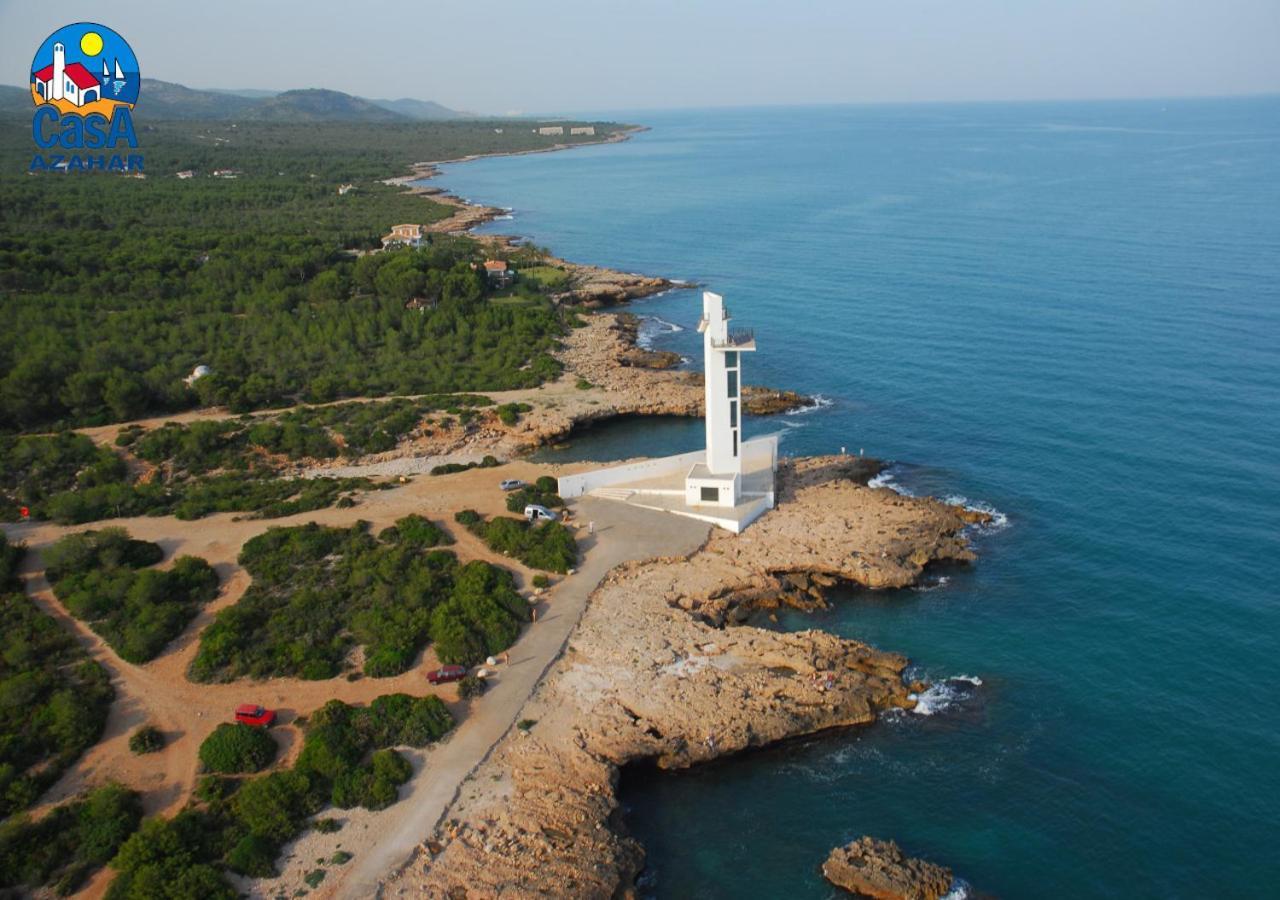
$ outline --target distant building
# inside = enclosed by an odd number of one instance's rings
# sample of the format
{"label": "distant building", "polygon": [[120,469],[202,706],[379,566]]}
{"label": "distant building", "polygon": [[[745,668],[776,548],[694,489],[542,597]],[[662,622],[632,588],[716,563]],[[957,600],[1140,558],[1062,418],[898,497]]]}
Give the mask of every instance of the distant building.
{"label": "distant building", "polygon": [[507,262],[502,260],[487,260],[484,264],[485,273],[491,285],[506,286],[513,280],[514,274],[509,267]]}
{"label": "distant building", "polygon": [[591,136],[595,135],[595,130],[594,126],[576,126],[570,128],[570,135],[586,135]]}
{"label": "distant building", "polygon": [[184,379],[185,383],[190,386],[200,379],[211,375],[211,370],[209,366],[201,364],[196,366],[193,370],[191,374]]}
{"label": "distant building", "polygon": [[212,172],[214,177],[225,178],[235,178],[242,174],[241,170],[235,169],[216,169]]}
{"label": "distant building", "polygon": [[493,130],[495,134],[500,134],[504,133],[504,129],[502,128],[494,128]]}
{"label": "distant building", "polygon": [[564,135],[564,126],[544,126],[537,129],[537,133],[544,136],[549,136]]}
{"label": "distant building", "polygon": [[354,189],[354,184],[346,183],[339,185],[337,192],[339,196],[345,195]]}
{"label": "distant building", "polygon": [[406,309],[421,311],[436,308],[436,300],[419,297],[414,297],[405,304]]}
{"label": "distant building", "polygon": [[408,246],[416,248],[421,246],[424,231],[421,224],[402,224],[394,226],[389,234],[381,239],[384,248],[395,246]]}
{"label": "distant building", "polygon": [[189,179],[193,178],[196,174],[194,170],[184,170],[176,173],[176,177],[180,179]]}

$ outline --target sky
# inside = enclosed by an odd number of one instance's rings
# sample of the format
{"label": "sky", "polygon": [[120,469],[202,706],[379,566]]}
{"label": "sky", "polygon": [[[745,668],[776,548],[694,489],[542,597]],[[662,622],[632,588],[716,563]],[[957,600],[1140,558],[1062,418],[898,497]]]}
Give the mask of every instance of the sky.
{"label": "sky", "polygon": [[1206,96],[1280,92],[1280,0],[701,0],[380,0],[360,2],[333,0],[123,0],[34,4],[26,0],[0,0],[0,83],[25,85],[34,49],[57,27],[80,20],[103,23],[124,35],[139,57],[142,75],[196,87],[283,89],[325,87],[372,98],[414,97],[480,113],[559,113],[694,107],[883,102],[964,101]]}

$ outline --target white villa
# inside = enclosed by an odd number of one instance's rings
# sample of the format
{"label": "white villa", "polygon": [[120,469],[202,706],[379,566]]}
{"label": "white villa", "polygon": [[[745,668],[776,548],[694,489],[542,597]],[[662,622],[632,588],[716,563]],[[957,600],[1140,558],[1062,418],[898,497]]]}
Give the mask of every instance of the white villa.
{"label": "white villa", "polygon": [[742,362],[745,354],[757,350],[753,332],[729,327],[730,316],[720,295],[704,291],[702,316],[697,329],[703,334],[705,386],[705,450],[559,477],[559,494],[569,499],[587,494],[708,521],[738,534],[775,503],[774,483],[778,454],[778,434],[742,441]]}

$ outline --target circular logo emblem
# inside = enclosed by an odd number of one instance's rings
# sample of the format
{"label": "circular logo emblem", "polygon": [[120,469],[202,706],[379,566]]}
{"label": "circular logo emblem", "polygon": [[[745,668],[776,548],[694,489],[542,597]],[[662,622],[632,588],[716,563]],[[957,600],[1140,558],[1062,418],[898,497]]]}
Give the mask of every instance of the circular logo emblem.
{"label": "circular logo emblem", "polygon": [[138,62],[129,44],[114,30],[95,23],[76,23],[59,28],[41,44],[32,62],[30,89],[36,106],[51,104],[64,114],[88,115],[96,112],[110,118],[116,106],[135,107],[139,93],[140,79]]}

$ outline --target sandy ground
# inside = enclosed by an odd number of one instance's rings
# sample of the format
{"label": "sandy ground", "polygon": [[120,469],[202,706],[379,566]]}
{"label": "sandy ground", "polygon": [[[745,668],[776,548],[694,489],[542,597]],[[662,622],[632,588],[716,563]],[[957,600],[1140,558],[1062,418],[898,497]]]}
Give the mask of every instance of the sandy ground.
{"label": "sandy ground", "polygon": [[[423,779],[422,753],[415,754],[416,778],[401,792],[407,801],[382,814],[335,812],[341,817],[359,822],[330,837],[350,851],[372,847],[391,831],[406,856],[427,829],[418,830],[418,791],[430,793],[441,810],[461,779],[506,730],[537,679],[554,658],[594,584],[626,549],[602,532],[584,540],[584,569],[552,586],[540,599],[538,618],[513,649],[510,666],[500,667],[495,689],[470,707],[457,699],[456,686],[430,687],[422,674],[437,663],[429,648],[412,670],[394,678],[314,681],[287,678],[205,685],[189,682],[184,674],[198,647],[198,636],[217,611],[239,600],[251,579],[235,561],[243,542],[271,527],[311,522],[342,527],[366,519],[374,532],[413,512],[425,515],[444,526],[457,541],[452,548],[462,560],[483,559],[509,568],[525,590],[533,573],[517,561],[495,553],[451,520],[454,510],[470,507],[487,514],[505,513],[504,498],[496,483],[511,476],[531,480],[556,468],[516,462],[497,469],[478,469],[447,476],[420,477],[387,490],[365,494],[354,508],[321,510],[283,519],[251,520],[224,513],[189,522],[153,517],[127,518],[66,527],[43,523],[3,526],[11,540],[26,542],[31,551],[24,562],[27,590],[40,607],[66,625],[109,673],[117,692],[103,737],[43,797],[36,815],[92,786],[115,780],[141,792],[146,813],[171,815],[185,804],[197,779],[197,750],[203,739],[243,701],[280,709],[281,725],[271,731],[282,747],[281,764],[287,764],[299,747],[301,734],[291,721],[333,699],[363,704],[385,693],[440,694],[462,724],[456,738],[424,755],[445,760],[441,766],[429,765]],[[223,580],[220,594],[157,659],[139,666],[122,661],[103,640],[65,611],[43,578],[41,550],[66,533],[120,525],[136,537],[157,542],[166,552],[166,565],[177,555],[190,554],[208,559]],[[127,749],[128,735],[147,722],[163,730],[168,743],[160,753],[137,757]],[[104,871],[91,884],[86,896],[101,896],[110,877]],[[384,853],[388,868],[398,864],[393,852]],[[412,811],[417,814],[408,824],[395,825]],[[327,890],[333,891],[341,881],[335,878]]]}

